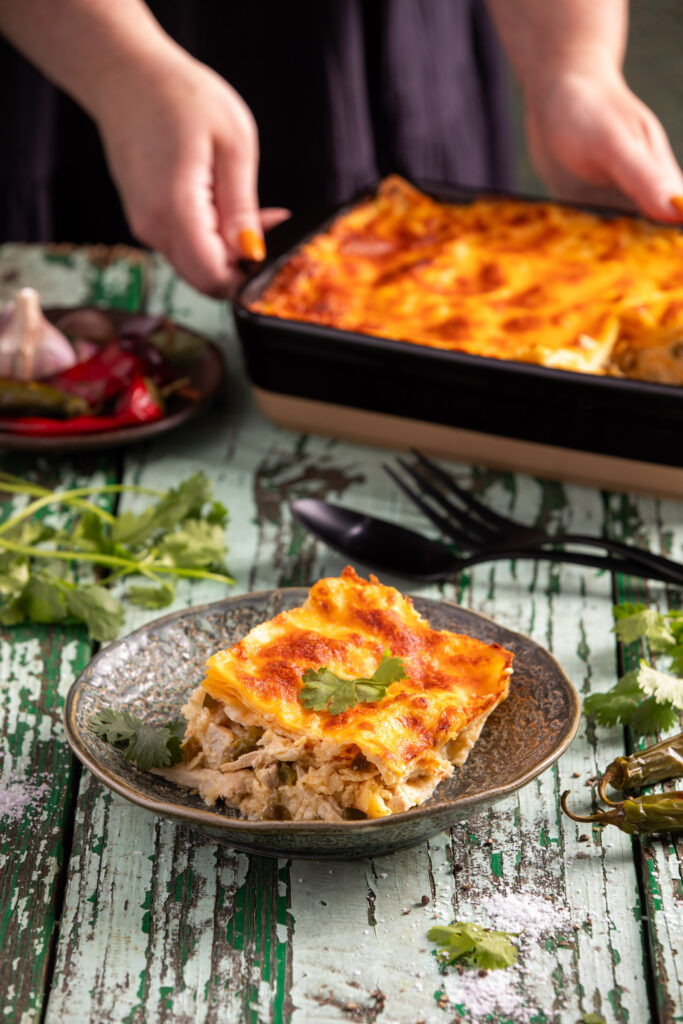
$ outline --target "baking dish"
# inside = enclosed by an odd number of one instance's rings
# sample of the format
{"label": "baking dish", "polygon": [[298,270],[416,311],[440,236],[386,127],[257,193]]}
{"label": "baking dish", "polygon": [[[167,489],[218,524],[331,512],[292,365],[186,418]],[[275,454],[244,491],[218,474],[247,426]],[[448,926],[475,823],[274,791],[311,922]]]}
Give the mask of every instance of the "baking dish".
{"label": "baking dish", "polygon": [[[255,397],[263,413],[281,426],[395,448],[415,447],[457,460],[624,490],[683,496],[683,454],[679,440],[683,416],[683,387],[589,374],[435,348],[256,313],[249,307],[298,248],[354,203],[337,210],[309,231],[292,224],[277,256],[244,286],[235,304],[236,324]],[[443,202],[470,202],[477,194],[469,190],[417,185],[431,197]],[[604,215],[614,211],[589,209]]]}

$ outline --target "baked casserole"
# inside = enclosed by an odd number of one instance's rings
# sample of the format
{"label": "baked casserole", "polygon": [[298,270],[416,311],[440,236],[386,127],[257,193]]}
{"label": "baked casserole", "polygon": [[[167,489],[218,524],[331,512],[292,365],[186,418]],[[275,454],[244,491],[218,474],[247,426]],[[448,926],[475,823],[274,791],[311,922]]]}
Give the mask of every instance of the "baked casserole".
{"label": "baked casserole", "polygon": [[[513,655],[498,645],[446,631],[435,631],[415,610],[411,600],[372,577],[365,581],[349,566],[339,577],[322,579],[312,587],[305,603],[255,627],[236,645],[209,658],[207,676],[182,709],[188,723],[183,746],[183,764],[160,771],[167,778],[196,790],[208,805],[221,799],[249,818],[334,821],[355,818],[377,818],[421,804],[466,759],[489,714],[508,694]],[[302,699],[306,679],[329,671],[342,680],[368,681],[388,651],[403,667],[379,699],[353,703],[337,714],[331,704],[315,710]]]}
{"label": "baked casserole", "polygon": [[683,383],[683,233],[633,216],[604,216],[551,202],[485,197],[464,205],[437,202],[396,175],[382,181],[376,193],[337,217],[328,228],[300,247],[279,270],[261,295],[247,305],[254,312],[445,349],[575,371],[678,384]]}

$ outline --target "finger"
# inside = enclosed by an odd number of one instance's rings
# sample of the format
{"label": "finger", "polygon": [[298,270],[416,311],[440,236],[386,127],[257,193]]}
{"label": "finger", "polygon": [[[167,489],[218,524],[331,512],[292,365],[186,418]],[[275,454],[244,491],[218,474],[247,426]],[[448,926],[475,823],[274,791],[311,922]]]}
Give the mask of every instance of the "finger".
{"label": "finger", "polygon": [[672,196],[683,196],[683,173],[676,160],[666,137],[657,122],[654,132],[650,134],[649,145],[645,145],[643,140],[629,140],[614,153],[611,162],[613,178],[620,189],[635,202],[640,210],[653,219],[672,222],[683,220],[683,214],[671,202]]}
{"label": "finger", "polygon": [[670,203],[676,214],[676,220],[682,222],[683,222],[683,195],[673,195],[670,199]]}
{"label": "finger", "polygon": [[257,168],[258,154],[255,146],[246,145],[238,157],[233,151],[217,144],[215,152],[215,198],[219,231],[229,251],[236,257],[261,262],[265,257],[266,253],[261,220],[259,213],[257,191]]}
{"label": "finger", "polygon": [[262,228],[266,232],[292,217],[291,211],[287,209],[278,207],[276,208],[262,208],[259,213]]}
{"label": "finger", "polygon": [[186,281],[203,293],[216,297],[221,297],[229,292],[235,271],[224,239],[218,228],[218,219],[213,200],[213,191],[208,182],[200,179],[179,184],[174,190],[172,202],[173,216],[173,227],[168,248],[164,253],[177,271]]}

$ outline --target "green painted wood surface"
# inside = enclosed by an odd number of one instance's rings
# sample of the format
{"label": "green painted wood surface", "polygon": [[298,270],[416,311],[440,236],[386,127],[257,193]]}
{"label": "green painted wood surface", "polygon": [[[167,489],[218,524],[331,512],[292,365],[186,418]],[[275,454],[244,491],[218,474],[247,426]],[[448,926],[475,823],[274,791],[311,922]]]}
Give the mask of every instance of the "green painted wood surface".
{"label": "green painted wood surface", "polygon": [[[69,761],[58,721],[31,715],[32,702],[57,702],[88,652],[79,639],[47,631],[42,643],[59,644],[59,676],[28,667],[41,649],[38,632],[3,639],[5,741],[22,721],[24,750],[36,750],[45,735],[64,768],[52,817],[42,813],[34,845],[45,852],[71,843],[58,930],[50,919],[62,854],[19,852],[36,865],[32,876],[4,878],[3,895],[16,945],[0,969],[9,1021],[22,1021],[65,1022],[186,1022],[326,1024],[349,1021],[409,1024],[484,1019],[443,998],[444,986],[426,937],[429,926],[459,917],[480,920],[484,906],[504,888],[552,899],[559,928],[525,950],[516,1010],[486,1020],[572,1023],[591,1011],[611,1022],[642,1024],[683,1020],[678,952],[683,942],[680,848],[660,839],[643,848],[616,830],[589,833],[558,813],[558,794],[570,787],[577,807],[590,807],[589,779],[632,741],[620,729],[596,730],[583,718],[578,737],[556,766],[518,794],[410,851],[363,862],[277,862],[216,847],[186,829],[128,804],[82,772],[74,808],[66,803]],[[425,528],[380,470],[387,452],[278,430],[259,415],[247,390],[227,308],[197,295],[154,259],[149,270],[147,304],[217,339],[226,353],[230,380],[224,400],[203,420],[154,443],[127,451],[120,467],[123,480],[164,488],[202,466],[231,513],[227,536],[236,593],[286,584],[304,584],[342,569],[343,561],[302,533],[290,520],[288,502],[299,495],[329,496],[418,528]],[[663,607],[679,593],[582,569],[521,561],[479,566],[454,584],[409,588],[415,593],[453,598],[531,636],[552,651],[582,694],[611,687],[619,670],[612,628],[612,592]],[[677,502],[604,495],[595,490],[455,466],[460,476],[493,506],[531,522],[547,520],[580,531],[646,536],[651,547],[683,557],[683,506]],[[121,293],[80,253],[48,266],[39,252],[8,247],[0,252],[0,267],[16,267],[25,282],[38,269],[55,288],[87,291],[97,279],[106,299]],[[219,584],[185,582],[178,587],[175,608],[217,599],[227,592]],[[125,631],[154,616],[134,608],[128,612]],[[47,950],[56,930],[54,965]],[[125,495],[123,506],[134,508],[139,500]]]}

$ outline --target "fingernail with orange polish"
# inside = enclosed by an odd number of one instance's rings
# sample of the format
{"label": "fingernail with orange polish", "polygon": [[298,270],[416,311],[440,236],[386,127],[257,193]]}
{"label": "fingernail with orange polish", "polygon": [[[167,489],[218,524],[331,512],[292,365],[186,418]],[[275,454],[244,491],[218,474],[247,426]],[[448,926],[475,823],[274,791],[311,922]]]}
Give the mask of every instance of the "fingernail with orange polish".
{"label": "fingernail with orange polish", "polygon": [[260,262],[264,260],[266,256],[266,250],[263,238],[254,230],[249,228],[240,230],[238,238],[240,247],[244,256],[248,259],[253,261]]}
{"label": "fingernail with orange polish", "polygon": [[671,204],[679,214],[683,215],[683,196],[679,195],[670,197],[670,202]]}

